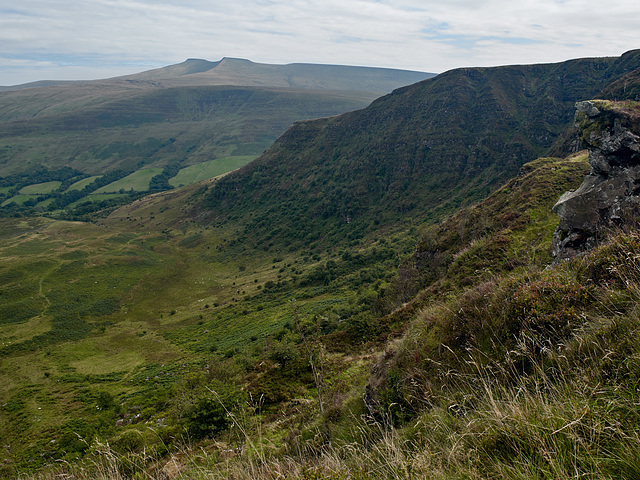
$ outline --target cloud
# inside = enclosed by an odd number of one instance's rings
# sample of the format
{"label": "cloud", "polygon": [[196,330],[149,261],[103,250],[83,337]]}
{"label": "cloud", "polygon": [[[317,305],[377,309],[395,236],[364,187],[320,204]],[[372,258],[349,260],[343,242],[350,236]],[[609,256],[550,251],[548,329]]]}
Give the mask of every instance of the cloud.
{"label": "cloud", "polygon": [[201,0],[174,1],[135,0],[32,0],[11,8],[0,9],[0,84],[10,84],[10,79],[35,80],[46,74],[60,73],[64,68],[91,71],[91,66],[129,72],[179,62],[191,56],[215,60],[225,56],[241,57],[268,63],[311,62],[395,67],[437,72],[460,66],[547,62],[583,56],[619,55],[627,50],[639,47],[636,22],[640,12],[637,0],[602,2],[598,0],[450,0],[446,1],[392,0]]}

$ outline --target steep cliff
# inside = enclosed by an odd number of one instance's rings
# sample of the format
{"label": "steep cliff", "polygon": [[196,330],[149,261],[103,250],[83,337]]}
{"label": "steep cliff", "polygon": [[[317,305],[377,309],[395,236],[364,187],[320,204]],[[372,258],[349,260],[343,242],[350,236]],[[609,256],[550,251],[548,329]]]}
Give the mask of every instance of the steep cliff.
{"label": "steep cliff", "polygon": [[403,88],[377,100],[365,109],[326,119],[296,123],[259,159],[219,181],[202,205],[220,222],[236,218],[242,221],[239,241],[263,242],[267,248],[276,239],[305,245],[321,242],[331,245],[407,221],[418,222],[439,220],[460,207],[478,202],[518,173],[524,164],[553,151],[554,156],[565,157],[573,148],[557,148],[568,128],[573,124],[576,101],[597,97],[603,89],[640,66],[640,49],[616,58],[579,59],[555,64],[485,68],[462,68],[443,73],[434,78]]}
{"label": "steep cliff", "polygon": [[554,235],[553,254],[558,259],[568,258],[595,245],[603,230],[628,225],[636,222],[640,208],[640,103],[631,101],[617,102],[602,100],[577,102],[576,122],[580,138],[589,151],[590,172],[577,190],[567,192],[562,195],[554,207],[554,211],[560,216],[560,223]]}

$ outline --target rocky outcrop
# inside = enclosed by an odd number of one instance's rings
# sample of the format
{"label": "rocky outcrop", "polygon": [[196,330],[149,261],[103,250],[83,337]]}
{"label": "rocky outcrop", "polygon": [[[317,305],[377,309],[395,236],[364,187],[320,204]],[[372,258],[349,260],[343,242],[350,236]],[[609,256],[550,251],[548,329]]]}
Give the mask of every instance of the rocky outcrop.
{"label": "rocky outcrop", "polygon": [[560,216],[560,221],[554,235],[553,244],[553,254],[558,259],[569,258],[596,245],[604,230],[636,223],[640,207],[640,103],[627,101],[617,102],[601,100],[577,102],[576,122],[581,139],[589,151],[590,172],[577,190],[567,192],[562,195],[554,207],[554,211]]}

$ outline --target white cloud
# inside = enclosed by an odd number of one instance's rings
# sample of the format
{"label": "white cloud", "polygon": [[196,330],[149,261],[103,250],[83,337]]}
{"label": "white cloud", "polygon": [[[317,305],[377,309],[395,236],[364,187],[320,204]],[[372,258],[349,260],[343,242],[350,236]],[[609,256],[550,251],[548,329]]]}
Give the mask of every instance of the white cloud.
{"label": "white cloud", "polygon": [[259,62],[278,63],[301,62],[332,63],[409,68],[436,72],[460,66],[547,62],[585,56],[619,55],[627,50],[640,47],[636,24],[640,9],[637,0],[606,2],[599,0],[449,0],[445,1],[393,0],[200,0],[181,1],[129,0],[31,0],[18,6],[2,6],[0,1],[0,85],[53,77],[66,69],[96,78],[95,72],[111,69],[116,74],[179,62],[191,56],[215,60],[225,56],[245,57]]}

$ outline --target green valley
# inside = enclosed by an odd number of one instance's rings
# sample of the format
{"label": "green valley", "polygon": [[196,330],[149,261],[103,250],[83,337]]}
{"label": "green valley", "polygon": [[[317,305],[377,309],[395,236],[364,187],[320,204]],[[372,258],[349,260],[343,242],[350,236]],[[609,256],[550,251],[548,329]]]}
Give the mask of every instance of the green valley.
{"label": "green valley", "polygon": [[[362,109],[326,118],[294,122],[264,153],[248,148],[165,165],[155,153],[179,147],[155,142],[144,134],[137,143],[156,150],[138,169],[94,138],[113,168],[82,170],[83,161],[5,175],[2,195],[23,195],[31,205],[0,222],[0,477],[38,479],[328,479],[637,478],[640,474],[640,410],[638,406],[640,246],[637,213],[611,208],[611,224],[588,232],[596,241],[570,245],[574,231],[561,231],[554,205],[565,192],[581,193],[600,168],[606,181],[623,170],[622,189],[633,203],[638,140],[636,86],[640,50],[619,57],[584,59],[545,65],[457,69],[394,91]],[[181,74],[205,76],[214,62],[190,61],[163,71],[168,85]],[[557,243],[583,249],[574,257],[554,257]],[[626,157],[602,166],[613,144]],[[584,103],[574,126],[575,101],[608,98]],[[229,61],[237,72],[256,67]],[[126,134],[134,137],[139,128],[132,119]],[[126,118],[122,109],[108,121]]]}
{"label": "green valley", "polygon": [[[147,422],[173,403],[169,396],[191,374],[196,382],[216,357],[227,363],[259,361],[264,351],[274,349],[273,358],[297,347],[288,337],[295,334],[298,315],[311,318],[334,309],[345,312],[367,309],[359,304],[358,290],[366,280],[390,281],[399,250],[408,254],[412,243],[403,237],[391,242],[368,246],[347,262],[337,255],[335,261],[312,250],[301,256],[287,251],[247,252],[233,238],[233,231],[204,227],[183,216],[173,192],[165,192],[122,208],[97,225],[61,221],[33,223],[20,228],[16,220],[4,222],[16,232],[2,243],[2,358],[3,438],[14,438],[12,453],[19,464],[45,464],[58,457],[72,459],[88,448],[82,442],[72,449],[64,434],[72,431],[80,416],[85,420],[81,436],[87,443],[103,433],[116,435],[118,418]],[[344,279],[326,282],[322,277],[327,263],[336,264]],[[291,394],[283,386],[264,392],[272,405]],[[180,439],[174,425],[166,433]],[[298,392],[310,387],[304,383],[293,387]],[[19,431],[28,444],[18,441]],[[100,405],[105,398],[112,403]]]}
{"label": "green valley", "polygon": [[[181,64],[125,77],[89,82],[65,82],[44,87],[26,85],[0,91],[0,172],[2,187],[8,190],[1,192],[2,213],[10,215],[45,210],[55,212],[74,210],[72,202],[49,202],[14,191],[36,183],[44,170],[56,181],[64,181],[53,173],[69,167],[77,171],[78,177],[117,172],[133,176],[105,190],[145,192],[165,189],[203,179],[188,168],[207,163],[206,175],[216,176],[238,168],[262,153],[295,121],[334,115],[365,106],[382,94],[404,85],[433,76],[425,73],[385,69],[315,65],[265,65],[237,59],[227,59],[217,62],[190,59]],[[151,177],[161,173],[162,181],[149,184]],[[103,205],[121,204],[130,198],[126,198]],[[183,171],[174,185],[168,181]],[[82,197],[76,187],[75,201]],[[67,193],[63,188],[55,193]]]}

